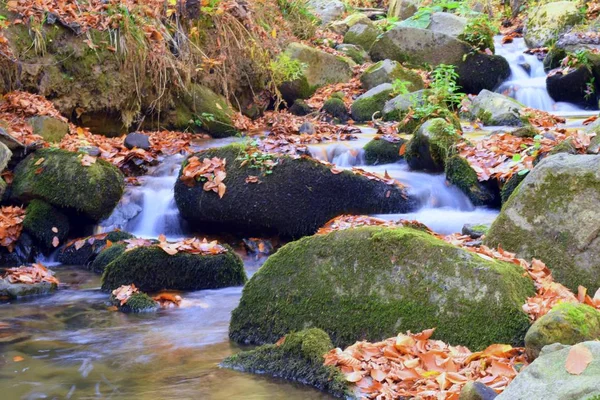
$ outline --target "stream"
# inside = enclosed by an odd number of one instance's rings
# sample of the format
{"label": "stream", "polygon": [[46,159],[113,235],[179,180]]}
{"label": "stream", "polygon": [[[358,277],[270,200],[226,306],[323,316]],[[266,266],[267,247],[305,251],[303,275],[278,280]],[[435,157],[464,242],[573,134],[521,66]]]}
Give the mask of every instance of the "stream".
{"label": "stream", "polygon": [[[152,315],[131,315],[107,310],[107,295],[99,290],[101,277],[80,268],[57,265],[54,269],[62,283],[61,290],[52,296],[0,304],[0,391],[2,400],[25,399],[193,399],[329,399],[328,395],[298,384],[219,368],[218,362],[242,349],[228,340],[228,326],[231,312],[239,303],[242,287],[184,293],[181,308],[162,310]],[[357,167],[382,174],[387,173],[407,186],[409,191],[419,199],[421,207],[411,214],[375,215],[381,218],[418,220],[441,234],[459,232],[465,223],[490,223],[499,211],[474,206],[460,190],[447,184],[444,175],[410,171],[405,162],[376,166],[364,166],[363,146],[376,135],[373,129],[365,128],[358,140],[314,145],[309,146],[310,155],[345,168]],[[173,197],[173,187],[184,156],[175,155],[167,158],[145,176],[139,178],[140,186],[129,186],[114,214],[97,227],[97,232],[119,228],[141,237],[154,238],[163,233],[171,240],[194,235],[179,216]],[[554,102],[546,93],[543,67],[537,57],[524,55],[522,38],[509,45],[496,44],[498,54],[505,56],[511,65],[512,76],[498,89],[528,106],[580,116],[581,110],[570,104]],[[264,261],[247,256],[238,239],[226,238],[242,257],[250,277]],[[227,145],[238,138],[204,141],[196,149]],[[522,65],[529,64],[529,73]]]}

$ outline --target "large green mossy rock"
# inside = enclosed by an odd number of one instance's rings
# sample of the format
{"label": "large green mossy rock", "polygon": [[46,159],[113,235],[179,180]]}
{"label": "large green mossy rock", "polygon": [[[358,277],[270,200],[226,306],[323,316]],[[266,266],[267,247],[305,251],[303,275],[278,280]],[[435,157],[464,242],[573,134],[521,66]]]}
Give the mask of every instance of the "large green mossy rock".
{"label": "large green mossy rock", "polygon": [[573,345],[581,342],[600,339],[600,311],[588,305],[577,303],[562,303],[552,308],[552,310],[535,322],[528,331],[525,337],[525,345],[529,355],[532,359],[537,357],[544,346],[556,343],[567,345]]}
{"label": "large green mossy rock", "polygon": [[398,79],[406,83],[406,88],[409,92],[413,92],[424,89],[424,84],[423,80],[419,74],[409,69],[405,68],[398,62],[389,60],[384,60],[378,62],[367,68],[360,78],[361,84],[366,91],[384,83],[392,83]]}
{"label": "large green mossy rock", "polygon": [[243,285],[246,281],[246,275],[241,258],[229,247],[227,252],[215,255],[205,255],[182,253],[170,255],[157,246],[141,247],[125,252],[107,265],[102,278],[102,290],[112,290],[122,285],[135,284],[141,291],[148,292],[163,290],[193,290],[212,289]]}
{"label": "large green mossy rock", "polygon": [[[108,242],[115,243],[124,240],[133,238],[133,235],[122,231],[113,231],[107,233],[106,236],[93,236],[85,238],[68,243],[58,254],[58,261],[66,265],[75,265],[86,266],[93,262],[98,255],[106,248]],[[84,242],[77,243],[82,240]]]}
{"label": "large green mossy rock", "polygon": [[373,117],[381,113],[386,103],[391,97],[393,91],[393,87],[391,83],[384,83],[371,89],[357,98],[351,106],[351,114],[354,121],[360,122],[371,121]]}
{"label": "large green mossy rock", "polygon": [[473,119],[479,119],[484,125],[495,126],[523,126],[523,121],[521,116],[521,112],[524,108],[519,102],[509,97],[498,93],[494,93],[488,90],[483,90],[472,100],[467,117]]}
{"label": "large green mossy rock", "polygon": [[56,118],[48,116],[43,116],[39,115],[28,119],[28,123],[32,126],[33,133],[41,136],[46,141],[52,143],[60,142],[62,138],[68,134],[70,129],[68,123]]}
{"label": "large green mossy rock", "polygon": [[223,96],[217,94],[208,88],[197,84],[192,84],[180,97],[177,101],[177,105],[172,111],[165,113],[165,119],[164,124],[175,129],[183,130],[188,128],[197,131],[206,131],[212,136],[218,138],[232,136],[236,135],[238,132],[233,123],[232,118],[234,113]]}
{"label": "large green mossy rock", "polygon": [[124,176],[115,166],[98,158],[95,163],[89,166],[83,166],[81,162],[82,154],[51,148],[39,150],[29,156],[16,167],[12,187],[12,197],[21,201],[29,201],[35,199],[40,199],[62,210],[73,211],[96,222],[109,215],[118,203],[123,193],[124,187]]}
{"label": "large green mossy rock", "polygon": [[300,98],[305,99],[310,97],[319,87],[333,83],[347,82],[352,78],[353,74],[352,68],[354,64],[350,59],[336,56],[315,48],[299,43],[292,43],[285,49],[285,54],[293,60],[300,62],[306,67],[303,72],[302,76],[297,80],[283,83],[280,88],[283,97],[289,104],[293,104],[294,100]]}
{"label": "large green mossy rock", "polygon": [[434,67],[440,64],[458,65],[462,62],[464,57],[471,52],[471,47],[467,44],[450,35],[425,29],[401,26],[397,26],[387,32],[379,36],[370,49],[371,58],[375,61],[388,59],[413,65],[429,65]]}
{"label": "large green mossy rock", "polygon": [[579,9],[579,3],[574,1],[559,1],[543,4],[531,10],[528,14],[528,19],[525,26],[525,33],[524,38],[528,47],[532,48],[536,48],[545,46],[582,20],[584,16]]}
{"label": "large green mossy rock", "polygon": [[368,51],[376,40],[380,33],[380,32],[376,27],[371,24],[356,24],[350,28],[344,36],[343,42],[347,44],[351,44],[359,46],[366,51]]}
{"label": "large green mossy rock", "polygon": [[544,158],[527,176],[506,202],[500,214],[493,224],[486,238],[486,244],[492,247],[499,245],[525,259],[538,258],[545,262],[552,272],[555,280],[565,285],[576,292],[579,285],[585,286],[593,294],[600,285],[600,243],[598,239],[598,226],[600,226],[600,215],[595,211],[600,201],[600,156],[559,154]]}
{"label": "large green mossy rock", "polygon": [[472,203],[476,206],[488,205],[492,206],[496,206],[500,204],[500,200],[498,191],[492,191],[489,186],[479,181],[477,174],[470,165],[468,161],[459,155],[455,155],[450,157],[446,160],[445,171],[447,181],[456,186],[467,195]]}
{"label": "large green mossy rock", "polygon": [[597,400],[600,396],[600,341],[588,341],[581,344],[589,350],[592,356],[592,360],[580,375],[569,374],[565,365],[572,346],[566,346],[558,344],[546,346],[538,358],[526,368],[524,368],[508,386],[503,393],[498,396],[495,400],[531,400],[535,399],[552,400]]}
{"label": "large green mossy rock", "polygon": [[125,252],[127,246],[126,243],[114,243],[113,245],[107,248],[105,247],[101,250],[93,260],[89,268],[94,272],[102,274],[105,270],[106,266],[119,257]]}
{"label": "large green mossy rock", "polygon": [[400,150],[402,146],[407,140],[401,139],[396,142],[391,142],[380,138],[376,138],[367,143],[364,148],[364,152],[365,160],[368,165],[372,165],[392,163],[399,161],[402,157],[400,154]]}
{"label": "large green mossy rock", "polygon": [[[175,187],[175,200],[182,217],[198,229],[249,233],[253,235],[275,233],[288,237],[299,237],[312,234],[330,219],[343,214],[400,213],[416,208],[416,202],[401,188],[346,171],[334,174],[328,166],[310,158],[292,158],[288,156],[272,156],[277,163],[270,174],[249,164],[242,165],[246,147],[239,145],[232,145],[216,149],[210,149],[196,154],[199,159],[217,157],[226,160],[226,177],[223,182],[228,187],[222,199],[216,193],[204,191],[201,181],[191,188],[178,178]],[[247,176],[259,176],[260,183],[246,183]]]}
{"label": "large green mossy rock", "polygon": [[453,147],[462,140],[454,125],[441,118],[435,118],[429,120],[422,124],[409,141],[406,147],[405,158],[409,166],[414,170],[426,170],[434,172],[444,171],[447,158],[451,155]]}
{"label": "large green mossy rock", "polygon": [[523,275],[523,269],[513,264],[486,260],[477,255],[446,243],[425,232],[410,228],[364,227],[308,237],[287,244],[270,257],[244,288],[240,305],[233,312],[230,327],[230,338],[241,343],[266,343],[275,341],[287,332],[316,326],[328,333],[336,346],[346,346],[362,339],[378,341],[408,330],[415,332],[436,326],[436,338],[452,343],[469,346],[473,350],[481,349],[492,343],[520,344],[529,326],[528,316],[520,309],[527,297],[534,294],[532,281]]}
{"label": "large green mossy rock", "polygon": [[222,367],[250,373],[262,374],[293,381],[316,387],[336,397],[344,397],[349,396],[351,392],[343,375],[339,370],[333,367],[323,365],[325,354],[332,349],[333,345],[327,333],[319,329],[313,328],[286,335],[282,344],[267,344],[252,350],[239,353],[229,357],[221,363]]}
{"label": "large green mossy rock", "polygon": [[27,206],[26,213],[23,223],[23,228],[30,236],[34,238],[38,245],[45,251],[55,248],[55,237],[58,244],[62,244],[68,236],[70,227],[68,217],[54,207],[43,201],[35,199]]}

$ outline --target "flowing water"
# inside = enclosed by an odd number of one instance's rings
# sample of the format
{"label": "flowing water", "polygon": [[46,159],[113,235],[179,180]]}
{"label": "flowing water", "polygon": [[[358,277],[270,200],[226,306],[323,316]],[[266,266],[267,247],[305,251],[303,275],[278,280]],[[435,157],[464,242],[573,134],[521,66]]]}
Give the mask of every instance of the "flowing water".
{"label": "flowing water", "polygon": [[[219,361],[241,349],[228,340],[228,326],[231,312],[239,303],[242,287],[184,293],[182,308],[163,310],[151,315],[129,315],[107,310],[107,295],[99,290],[100,278],[87,271],[66,266],[55,266],[55,270],[63,285],[57,293],[51,296],[0,305],[0,398],[4,400],[21,399],[78,399],[99,398],[122,399],[328,399],[327,395],[307,387],[275,379],[217,368]],[[362,147],[375,135],[373,130],[366,129],[358,140],[310,146],[310,151],[314,156],[348,168],[355,166],[392,176],[408,186],[408,190],[420,200],[422,207],[414,213],[378,216],[391,219],[417,219],[440,233],[457,232],[467,222],[479,223],[492,221],[498,211],[473,206],[462,192],[447,184],[442,174],[430,174],[410,171],[404,162],[379,166],[365,166]],[[190,234],[177,212],[173,199],[173,187],[183,156],[170,156],[139,180],[141,185],[128,187],[125,196],[111,217],[102,223],[98,230],[108,230],[115,227],[146,237],[156,237],[164,232],[172,239]],[[239,240],[230,241],[244,259],[248,275],[254,274],[264,260],[253,260],[241,248]],[[229,144],[231,139],[203,142],[198,148]]]}

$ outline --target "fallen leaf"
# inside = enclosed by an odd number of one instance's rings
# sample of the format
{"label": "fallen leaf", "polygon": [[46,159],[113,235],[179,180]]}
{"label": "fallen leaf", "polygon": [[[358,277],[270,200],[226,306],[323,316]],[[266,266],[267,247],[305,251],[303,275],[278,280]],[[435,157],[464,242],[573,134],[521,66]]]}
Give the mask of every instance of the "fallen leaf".
{"label": "fallen leaf", "polygon": [[581,375],[585,371],[588,366],[593,360],[593,356],[591,352],[582,342],[571,347],[565,365],[567,372],[573,375]]}
{"label": "fallen leaf", "polygon": [[14,356],[13,359],[14,362],[20,362],[24,360],[25,359],[21,356]]}
{"label": "fallen leaf", "polygon": [[52,242],[53,247],[58,247],[59,243],[59,238],[56,236],[54,236]]}

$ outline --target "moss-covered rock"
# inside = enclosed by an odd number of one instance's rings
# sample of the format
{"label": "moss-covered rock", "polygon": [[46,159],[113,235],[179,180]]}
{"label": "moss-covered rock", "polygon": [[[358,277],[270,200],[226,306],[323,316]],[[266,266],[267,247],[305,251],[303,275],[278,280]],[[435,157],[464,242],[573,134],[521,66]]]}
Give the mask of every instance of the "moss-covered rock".
{"label": "moss-covered rock", "polygon": [[506,250],[517,253],[519,257],[530,259],[534,257],[544,261],[557,281],[576,291],[579,285],[586,286],[593,294],[600,285],[600,246],[597,239],[599,220],[595,208],[600,200],[600,156],[558,154],[544,159],[531,171],[506,202],[500,214],[494,222],[486,238],[485,244],[494,247],[500,245]]}
{"label": "moss-covered rock", "polygon": [[414,15],[417,11],[420,5],[421,1],[419,0],[390,0],[389,4],[388,13],[387,12],[388,17],[394,17],[400,20],[404,20]]}
{"label": "moss-covered rock", "polygon": [[467,235],[474,239],[478,239],[485,235],[488,231],[491,225],[492,224],[465,224],[462,228],[461,234]]}
{"label": "moss-covered rock", "polygon": [[136,292],[129,298],[125,304],[121,304],[121,302],[111,295],[111,303],[117,307],[121,312],[128,313],[145,313],[158,311],[159,307],[158,303],[145,293]]}
{"label": "moss-covered rock", "polygon": [[346,397],[351,393],[342,373],[336,368],[323,365],[325,354],[334,347],[327,333],[319,329],[313,328],[286,335],[283,343],[264,345],[253,350],[242,352],[229,357],[222,362],[221,366],[240,371],[272,376],[298,382],[315,387],[331,394],[336,397]]}
{"label": "moss-covered rock", "polygon": [[343,53],[353,61],[357,64],[361,65],[365,63],[370,61],[370,58],[368,54],[362,47],[352,44],[338,44],[335,49]]}
{"label": "moss-covered rock", "polygon": [[389,60],[383,60],[374,64],[364,71],[360,78],[362,87],[366,90],[369,90],[384,83],[392,83],[397,79],[406,82],[406,88],[409,92],[413,92],[424,89],[424,85],[423,80],[419,74],[409,69],[405,68],[398,62]]}
{"label": "moss-covered rock", "polygon": [[0,301],[5,300],[11,300],[34,296],[47,295],[57,290],[58,286],[56,283],[40,282],[31,284],[19,283],[11,283],[6,279],[0,279]]}
{"label": "moss-covered rock", "polygon": [[561,72],[549,75],[546,80],[546,87],[551,98],[558,102],[569,102],[581,105],[581,106],[591,108],[597,108],[598,104],[594,90],[594,76],[590,67],[583,65],[565,74]]}
{"label": "moss-covered rock", "polygon": [[126,249],[126,243],[115,243],[108,248],[104,247],[93,260],[89,268],[94,272],[101,274],[104,273],[105,268],[109,264],[124,253]]}
{"label": "moss-covered rock", "polygon": [[313,112],[314,111],[304,100],[300,99],[296,99],[293,103],[289,110],[292,114],[299,116],[304,116],[309,114]]}
{"label": "moss-covered rock", "polygon": [[435,12],[431,14],[429,26],[426,28],[436,32],[440,32],[451,36],[458,37],[464,32],[466,27],[467,27],[468,19],[448,12]]}
{"label": "moss-covered rock", "polygon": [[[226,160],[226,177],[223,182],[228,187],[222,199],[214,192],[204,191],[201,183],[190,187],[178,178],[175,187],[175,200],[182,217],[189,220],[196,229],[242,232],[256,235],[264,233],[276,233],[288,237],[299,237],[311,234],[333,217],[343,214],[385,213],[406,212],[416,207],[414,199],[406,194],[403,189],[345,171],[338,174],[332,173],[329,167],[309,158],[296,159],[283,155],[274,160],[277,164],[270,173],[259,165],[254,166],[239,159],[245,156],[246,147],[239,145],[230,145],[217,149],[210,149],[196,154],[200,159],[218,157]],[[245,182],[248,175],[259,176],[261,183],[255,184]]]}
{"label": "moss-covered rock", "polygon": [[377,112],[380,115],[387,101],[390,100],[393,89],[392,84],[388,83],[384,83],[377,86],[358,97],[353,103],[351,107],[351,114],[353,119],[359,122],[370,121]]}
{"label": "moss-covered rock", "polygon": [[11,151],[4,143],[0,142],[0,172],[4,170],[7,166],[12,157],[12,153]]}
{"label": "moss-covered rock", "polygon": [[547,73],[548,72],[553,69],[560,67],[562,60],[567,56],[567,52],[563,49],[555,46],[552,46],[546,55],[543,61],[544,69]]}
{"label": "moss-covered rock", "polygon": [[82,154],[51,148],[38,150],[29,156],[16,167],[12,187],[12,196],[21,201],[28,201],[38,198],[62,210],[74,211],[93,221],[97,221],[109,215],[120,200],[124,189],[124,176],[115,166],[98,158],[95,163],[89,166],[83,166],[81,162]]}
{"label": "moss-covered rock", "polygon": [[557,1],[539,5],[531,10],[528,14],[524,38],[528,47],[533,48],[543,47],[551,43],[551,41],[567,31],[569,28],[578,23],[584,18],[584,14],[580,12],[578,3],[574,1]]}
{"label": "moss-covered rock", "polygon": [[347,16],[347,17],[340,21],[335,21],[328,25],[328,29],[335,33],[341,35],[345,35],[352,26],[360,24],[373,26],[373,23],[366,14],[360,12],[356,12]]}
{"label": "moss-covered rock", "polygon": [[350,28],[344,36],[344,43],[349,44],[353,44],[359,46],[366,51],[370,51],[369,50],[381,32],[373,25],[360,24],[356,24]]}
{"label": "moss-covered rock", "polygon": [[550,312],[543,316],[534,323],[528,331],[525,337],[525,344],[529,356],[533,359],[537,357],[544,346],[556,343],[567,345],[573,345],[584,341],[600,339],[600,311],[588,305],[577,303],[561,303],[554,307]]}
{"label": "moss-covered rock", "polygon": [[348,120],[349,116],[348,111],[345,104],[343,100],[336,97],[332,97],[326,101],[323,105],[322,110],[334,118],[338,119],[340,122],[344,122]]}
{"label": "moss-covered rock", "polygon": [[485,260],[477,255],[446,243],[425,232],[410,228],[364,227],[304,238],[286,245],[271,256],[245,287],[240,304],[233,312],[230,327],[230,338],[238,342],[259,343],[274,342],[286,332],[314,327],[327,331],[335,346],[345,346],[362,339],[377,341],[407,330],[417,331],[436,326],[436,338],[452,343],[465,345],[476,351],[492,343],[521,343],[529,325],[528,318],[521,308],[526,298],[534,293],[533,284],[518,265]]}
{"label": "moss-covered rock", "polygon": [[516,189],[520,183],[524,180],[528,173],[526,170],[524,173],[520,173],[514,174],[502,185],[500,193],[501,199],[502,204],[506,203],[512,194]]}
{"label": "moss-covered rock", "polygon": [[365,145],[364,150],[365,161],[368,165],[372,165],[392,163],[399,161],[402,157],[400,154],[400,149],[406,140],[402,139],[397,142],[391,142],[384,139],[373,139]]}
{"label": "moss-covered rock", "polygon": [[494,206],[499,205],[500,201],[498,190],[492,190],[491,186],[479,181],[477,174],[469,164],[467,160],[458,155],[454,155],[447,159],[445,168],[446,178],[449,182],[457,187],[466,194],[474,205],[479,206],[483,205]]}
{"label": "moss-covered rock", "polygon": [[497,397],[497,393],[491,388],[480,382],[476,381],[470,381],[465,384],[460,393],[460,396],[458,400],[493,400]]}
{"label": "moss-covered rock", "polygon": [[547,346],[536,360],[526,368],[524,368],[508,386],[503,393],[498,396],[495,400],[530,400],[534,399],[555,400],[595,400],[600,397],[600,354],[600,341],[588,341],[581,344],[589,350],[592,356],[592,360],[581,374],[577,375],[569,373],[565,367],[568,356],[573,346],[566,346],[558,344]]}
{"label": "moss-covered rock", "polygon": [[31,235],[40,247],[45,251],[55,248],[54,238],[58,238],[58,243],[62,244],[68,236],[70,227],[68,217],[54,207],[43,201],[35,199],[27,206],[26,215],[23,221],[23,229]]}
{"label": "moss-covered rock", "polygon": [[102,290],[112,290],[122,285],[135,284],[141,291],[150,292],[164,289],[177,290],[192,290],[211,289],[243,285],[247,279],[241,258],[229,247],[227,252],[215,255],[204,255],[184,253],[168,254],[158,246],[150,246],[138,248],[125,252],[107,265],[102,278]]}
{"label": "moss-covered rock", "polygon": [[127,239],[133,238],[133,235],[122,231],[113,231],[106,234],[106,236],[92,236],[87,238],[79,239],[84,242],[82,244],[75,241],[68,243],[66,247],[61,250],[58,255],[58,261],[67,265],[76,265],[85,266],[89,265],[106,246],[108,242],[115,243]]}
{"label": "moss-covered rock", "polygon": [[441,118],[436,118],[427,121],[421,125],[407,144],[405,155],[405,159],[410,167],[415,170],[444,171],[445,167],[446,159],[451,155],[453,147],[462,139],[458,133],[454,125]]}
{"label": "moss-covered rock", "polygon": [[466,117],[472,119],[479,119],[484,125],[495,126],[523,126],[523,121],[521,115],[521,111],[525,108],[519,103],[513,99],[498,93],[494,93],[488,90],[482,90],[472,101]]}
{"label": "moss-covered rock", "polygon": [[483,53],[475,52],[468,55],[463,62],[459,63],[456,71],[459,76],[457,83],[461,88],[461,92],[478,95],[482,90],[494,91],[511,75],[510,67],[507,61],[504,57],[497,55],[490,55]]}
{"label": "moss-covered rock", "polygon": [[60,142],[62,138],[69,133],[69,125],[65,122],[56,118],[48,116],[35,116],[28,119],[28,123],[32,126],[33,133],[41,136],[45,141],[53,143]]}

